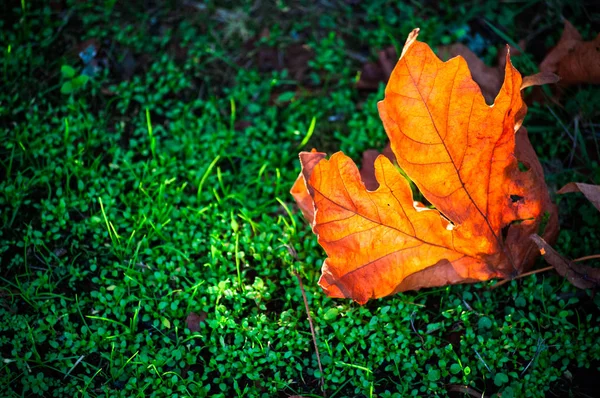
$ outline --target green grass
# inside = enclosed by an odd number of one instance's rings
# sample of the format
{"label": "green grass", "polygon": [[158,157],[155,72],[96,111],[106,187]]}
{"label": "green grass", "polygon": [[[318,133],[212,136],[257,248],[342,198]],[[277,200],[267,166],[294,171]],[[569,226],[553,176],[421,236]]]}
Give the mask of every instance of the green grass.
{"label": "green grass", "polygon": [[[410,292],[371,302],[365,306],[327,298],[316,284],[325,255],[288,192],[299,171],[297,152],[315,147],[330,153],[340,149],[358,161],[364,149],[384,147],[387,139],[375,108],[384,88],[366,95],[353,86],[361,64],[349,53],[400,45],[412,27],[422,27],[421,39],[434,46],[467,38],[465,20],[475,26],[493,26],[480,56],[492,61],[503,34],[515,41],[530,32],[530,11],[543,16],[539,23],[550,46],[560,37],[562,12],[590,39],[593,18],[576,2],[565,2],[552,9],[537,1],[456,6],[445,1],[433,6],[380,1],[368,4],[308,5],[207,4],[205,11],[178,4],[147,9],[137,2],[105,2],[101,7],[68,0],[61,10],[24,0],[0,22],[1,55],[0,135],[0,396],[48,396],[322,396],[318,383],[323,375],[327,397],[463,396],[452,387],[467,386],[491,396],[583,396],[593,390],[588,383],[599,375],[600,337],[598,302],[590,292],[579,291],[554,273],[537,274],[489,291],[494,282]],[[570,181],[599,183],[598,89],[584,85],[567,90],[558,104],[531,105],[525,124],[544,167],[551,193]],[[556,248],[570,258],[600,253],[599,214],[581,195],[558,197],[563,230]],[[242,39],[259,33],[267,25],[272,32],[265,45],[282,48],[293,42],[307,43],[314,52],[303,81],[297,81],[285,70],[259,72]],[[63,88],[85,69],[75,50],[86,39],[95,39],[110,66],[85,81]],[[296,272],[302,277],[315,326],[324,374],[320,374]],[[525,73],[532,73],[538,61],[535,51],[514,62]],[[127,52],[134,55],[137,65],[129,80],[122,77]],[[191,312],[206,317],[192,333],[185,320]]]}

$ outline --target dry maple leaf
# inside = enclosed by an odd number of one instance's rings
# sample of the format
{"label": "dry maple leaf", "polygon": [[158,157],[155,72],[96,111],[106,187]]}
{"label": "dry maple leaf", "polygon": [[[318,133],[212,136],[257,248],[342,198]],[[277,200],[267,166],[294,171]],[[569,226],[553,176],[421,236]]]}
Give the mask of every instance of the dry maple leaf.
{"label": "dry maple leaf", "polygon": [[582,37],[575,27],[567,20],[565,20],[563,33],[558,43],[546,56],[540,65],[541,72],[552,72],[558,74],[561,79],[561,84],[566,85],[570,85],[582,83],[587,83],[600,84],[600,35],[599,33],[593,41],[583,41]]}
{"label": "dry maple leaf", "polygon": [[[414,201],[409,183],[384,155],[375,160],[375,174],[379,187],[372,192],[366,188],[354,163],[340,151],[327,160],[325,154],[314,151],[300,153],[302,172],[294,185],[296,198],[328,256],[324,263],[319,284],[330,297],[349,297],[360,303],[401,291],[448,284],[480,281],[499,277],[510,278],[528,267],[538,252],[528,237],[539,229],[545,213],[551,214],[544,236],[552,240],[558,231],[555,208],[550,202],[541,167],[524,129],[519,129],[526,111],[520,92],[521,76],[507,58],[504,83],[493,106],[487,105],[463,58],[458,56],[447,62],[440,61],[426,44],[417,41],[417,28],[409,36],[386,89],[385,98],[379,105],[379,112],[399,165],[435,209],[430,209]],[[529,170],[520,172],[519,161]]]}

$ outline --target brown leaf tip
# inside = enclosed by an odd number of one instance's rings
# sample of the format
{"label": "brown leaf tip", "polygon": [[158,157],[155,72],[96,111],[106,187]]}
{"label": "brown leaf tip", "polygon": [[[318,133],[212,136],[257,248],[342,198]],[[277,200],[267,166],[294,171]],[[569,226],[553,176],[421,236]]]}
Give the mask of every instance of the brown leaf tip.
{"label": "brown leaf tip", "polygon": [[420,28],[416,28],[412,30],[408,36],[402,51],[400,58],[402,58],[408,50],[413,43],[417,40],[419,32],[420,32]]}

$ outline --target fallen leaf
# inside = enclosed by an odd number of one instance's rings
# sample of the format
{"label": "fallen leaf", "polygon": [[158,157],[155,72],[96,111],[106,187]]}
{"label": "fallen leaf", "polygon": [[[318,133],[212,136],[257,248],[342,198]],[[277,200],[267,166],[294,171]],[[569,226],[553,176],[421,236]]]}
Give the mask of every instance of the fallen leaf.
{"label": "fallen leaf", "polygon": [[289,71],[291,77],[300,83],[303,80],[309,65],[309,61],[313,58],[314,54],[312,50],[307,44],[295,43],[285,49],[284,58],[284,65]]}
{"label": "fallen leaf", "polygon": [[566,185],[556,192],[560,194],[575,192],[579,192],[583,193],[586,198],[600,211],[600,186],[582,183],[571,182]]}
{"label": "fallen leaf", "polygon": [[257,39],[251,40],[246,44],[246,48],[251,52],[255,53],[255,61],[260,71],[266,72],[269,71],[287,69],[291,78],[299,82],[303,81],[309,66],[309,61],[314,57],[314,52],[308,45],[300,43],[293,43],[282,49],[267,46],[259,43],[259,39],[267,39],[271,36],[269,29],[265,28],[260,33]]}
{"label": "fallen leaf", "polygon": [[378,52],[378,58],[377,62],[368,62],[363,65],[361,72],[359,81],[357,83],[357,88],[362,89],[377,89],[382,81],[386,84],[398,59],[397,52],[393,46],[390,46],[385,49]]}
{"label": "fallen leaf", "polygon": [[[315,207],[311,195],[310,188],[306,184],[308,177],[301,172],[291,189],[291,193],[302,212],[305,219],[312,223],[314,218]],[[313,148],[312,150],[306,158],[305,162],[307,170],[311,170],[320,160],[326,157],[326,153],[318,152]],[[301,158],[302,154],[307,152],[300,153]]]}
{"label": "fallen leaf", "polygon": [[[304,211],[328,256],[324,263],[319,284],[329,296],[351,298],[360,303],[401,291],[457,283],[481,281],[493,278],[510,278],[528,268],[537,253],[534,244],[525,238],[537,231],[547,212],[549,219],[544,235],[552,241],[557,233],[557,219],[554,205],[550,202],[541,166],[523,128],[519,129],[527,110],[520,93],[521,76],[507,58],[504,83],[493,106],[486,105],[480,89],[471,77],[466,61],[461,56],[442,63],[425,43],[417,42],[418,28],[409,37],[386,89],[386,97],[379,105],[379,111],[398,164],[436,210],[414,202],[409,183],[384,155],[375,160],[374,172],[379,187],[373,191],[366,188],[354,163],[340,151],[327,160],[322,152],[300,153],[303,184],[295,183],[295,188],[303,189],[301,208],[306,207],[308,194],[313,202],[313,211]],[[519,161],[526,166],[527,171],[519,171]]]}
{"label": "fallen leaf", "polygon": [[548,53],[540,65],[541,72],[549,72],[556,73],[561,79],[561,83],[563,86],[584,83],[600,84],[600,34],[598,34],[594,40],[588,41],[583,41],[582,37],[575,27],[567,20],[565,20],[563,33],[557,45]]}
{"label": "fallen leaf", "polygon": [[197,314],[193,312],[190,312],[186,318],[186,325],[189,330],[193,332],[200,331],[200,324],[204,322],[206,320],[207,316],[208,315],[204,312],[199,313],[201,314]]}
{"label": "fallen leaf", "polygon": [[567,279],[570,283],[579,288],[584,289],[597,288],[600,284],[600,269],[576,263],[563,257],[543,239],[535,234],[530,237],[538,247],[546,262],[553,266],[558,273]]}

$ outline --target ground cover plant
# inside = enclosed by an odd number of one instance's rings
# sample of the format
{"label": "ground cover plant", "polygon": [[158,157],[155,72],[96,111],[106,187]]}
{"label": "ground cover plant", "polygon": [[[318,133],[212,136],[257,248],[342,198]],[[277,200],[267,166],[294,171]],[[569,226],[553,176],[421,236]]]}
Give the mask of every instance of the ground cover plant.
{"label": "ground cover plant", "polygon": [[[461,43],[494,68],[499,51],[506,43],[523,50],[511,60],[523,75],[535,74],[544,58],[561,37],[566,16],[586,43],[595,37],[599,15],[578,1],[499,3],[471,2],[310,2],[304,3],[107,1],[99,4],[73,1],[21,2],[6,10],[1,22],[0,161],[0,396],[285,396],[372,397],[413,396],[593,396],[600,362],[598,297],[590,290],[580,290],[551,270],[501,284],[497,281],[424,289],[370,301],[364,305],[327,297],[317,284],[325,255],[289,192],[300,167],[296,153],[316,147],[330,153],[339,149],[358,162],[366,149],[384,149],[387,139],[375,106],[384,97],[385,71],[379,51],[392,47],[399,54],[405,37],[415,26],[433,49]],[[524,122],[543,169],[552,200],[557,203],[561,231],[554,248],[569,259],[600,253],[599,213],[581,193],[555,194],[569,181],[599,185],[598,106],[600,91],[595,85],[578,84],[525,90],[525,99],[536,97]],[[320,370],[297,274],[302,280],[320,354]]]}

